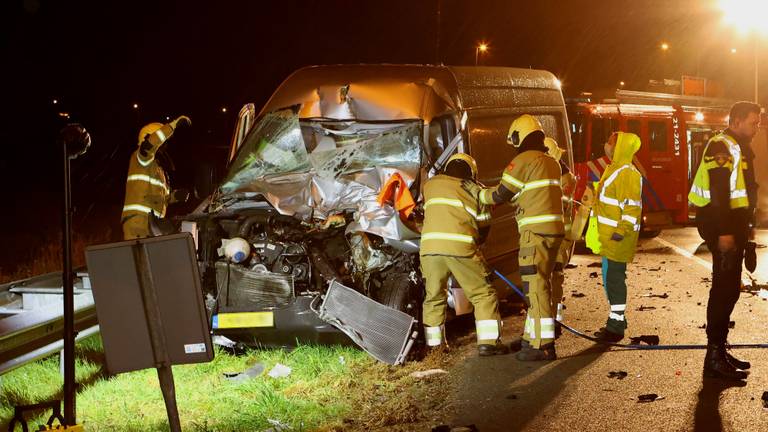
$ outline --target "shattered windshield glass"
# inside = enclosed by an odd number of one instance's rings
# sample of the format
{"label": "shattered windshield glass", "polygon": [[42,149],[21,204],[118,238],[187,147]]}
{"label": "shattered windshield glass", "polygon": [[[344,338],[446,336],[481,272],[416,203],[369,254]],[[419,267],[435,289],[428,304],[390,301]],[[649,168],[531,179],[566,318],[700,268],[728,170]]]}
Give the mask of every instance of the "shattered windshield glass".
{"label": "shattered windshield glass", "polygon": [[269,175],[306,172],[310,169],[309,157],[302,136],[298,117],[290,108],[272,113],[268,113],[255,124],[234,161],[230,166],[226,179],[221,188],[224,194],[235,191],[239,186],[253,182]]}

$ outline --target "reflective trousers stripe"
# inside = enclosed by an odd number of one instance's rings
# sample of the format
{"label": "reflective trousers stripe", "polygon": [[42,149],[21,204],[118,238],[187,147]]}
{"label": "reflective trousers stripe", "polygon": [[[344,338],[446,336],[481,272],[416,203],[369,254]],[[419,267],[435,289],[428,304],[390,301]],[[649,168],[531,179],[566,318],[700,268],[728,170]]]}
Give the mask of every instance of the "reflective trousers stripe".
{"label": "reflective trousers stripe", "polygon": [[442,342],[443,338],[442,333],[442,327],[425,327],[425,334],[426,342],[428,346],[439,346]]}
{"label": "reflective trousers stripe", "polygon": [[700,197],[708,200],[711,199],[711,194],[709,190],[706,190],[694,184],[693,186],[692,184],[691,192]]}
{"label": "reflective trousers stripe", "polygon": [[622,220],[627,221],[633,224],[637,224],[637,218],[629,215],[622,215]]}
{"label": "reflective trousers stripe", "polygon": [[616,304],[610,306],[610,310],[614,312],[622,312],[626,310],[626,304]]}
{"label": "reflective trousers stripe", "polygon": [[613,227],[618,227],[618,222],[612,219],[602,216],[598,215],[597,218],[599,223]]}
{"label": "reflective trousers stripe", "polygon": [[558,303],[557,305],[556,318],[557,321],[562,321],[563,319],[563,314],[564,306],[562,303]]}
{"label": "reflective trousers stripe", "polygon": [[442,240],[457,241],[465,243],[474,243],[473,237],[469,235],[451,233],[431,232],[422,234],[421,239],[422,241],[427,240]]}
{"label": "reflective trousers stripe", "polygon": [[477,341],[486,340],[496,340],[500,337],[499,330],[499,322],[496,320],[477,320],[476,323]]}
{"label": "reflective trousers stripe", "polygon": [[554,339],[555,335],[555,318],[540,318],[541,336],[542,339]]}
{"label": "reflective trousers stripe", "polygon": [[609,318],[618,321],[624,321],[625,319],[623,314],[620,314],[612,312],[609,314]]}
{"label": "reflective trousers stripe", "polygon": [[149,165],[154,161],[154,157],[151,158],[147,161],[143,161],[138,152],[137,153],[137,159],[140,165],[145,166],[145,167]]}
{"label": "reflective trousers stripe", "polygon": [[522,218],[518,220],[518,226],[521,227],[528,225],[543,223],[552,222],[563,222],[563,215],[541,215],[539,216],[534,216]]}
{"label": "reflective trousers stripe", "polygon": [[132,174],[127,177],[127,181],[141,181],[149,183],[152,185],[157,186],[163,188],[168,193],[168,188],[164,182],[160,180],[145,174]]}

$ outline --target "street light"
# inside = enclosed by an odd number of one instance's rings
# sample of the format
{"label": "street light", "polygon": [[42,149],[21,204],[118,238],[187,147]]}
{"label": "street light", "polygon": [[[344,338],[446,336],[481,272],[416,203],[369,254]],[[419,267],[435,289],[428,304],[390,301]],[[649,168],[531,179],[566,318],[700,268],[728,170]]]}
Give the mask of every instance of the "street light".
{"label": "street light", "polygon": [[484,53],[483,54],[487,52],[489,48],[488,44],[484,42],[480,42],[476,47],[475,58],[475,66],[479,65],[478,64],[478,60],[479,56],[480,53]]}
{"label": "street light", "polygon": [[666,42],[662,42],[660,46],[661,50],[666,51],[669,49],[669,44]]}
{"label": "street light", "polygon": [[759,38],[760,34],[764,35],[768,35],[768,23],[766,23],[765,18],[768,13],[768,3],[764,0],[720,0],[719,5],[724,14],[724,22],[735,27],[737,31],[745,34],[749,33],[753,33],[754,41],[754,70],[755,74],[754,85],[754,100],[757,104],[759,94],[758,90],[759,74],[758,56]]}
{"label": "street light", "polygon": [[132,109],[138,109],[139,105],[136,103],[134,103],[132,107],[134,108]]}

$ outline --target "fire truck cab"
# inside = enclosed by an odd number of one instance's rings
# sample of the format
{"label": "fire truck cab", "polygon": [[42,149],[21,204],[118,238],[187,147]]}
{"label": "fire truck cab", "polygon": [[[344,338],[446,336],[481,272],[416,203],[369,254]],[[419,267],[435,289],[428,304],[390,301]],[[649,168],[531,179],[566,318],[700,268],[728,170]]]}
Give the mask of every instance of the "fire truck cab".
{"label": "fire truck cab", "polygon": [[605,154],[604,145],[614,131],[632,132],[640,137],[642,146],[635,158],[634,163],[643,176],[643,206],[642,229],[646,236],[657,235],[662,228],[688,223],[691,215],[687,196],[704,148],[710,137],[726,127],[729,103],[725,101],[699,97],[682,100],[682,96],[634,92],[618,90],[615,98],[594,102],[586,98],[570,100],[567,106],[573,145],[575,168],[578,181],[575,197],[580,197],[588,186],[598,181],[610,160]]}

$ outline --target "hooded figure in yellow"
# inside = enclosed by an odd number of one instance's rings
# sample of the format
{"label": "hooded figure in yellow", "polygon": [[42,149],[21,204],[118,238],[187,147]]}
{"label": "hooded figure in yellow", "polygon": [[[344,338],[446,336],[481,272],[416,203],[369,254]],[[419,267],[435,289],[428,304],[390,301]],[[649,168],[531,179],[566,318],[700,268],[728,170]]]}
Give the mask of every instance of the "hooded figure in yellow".
{"label": "hooded figure in yellow", "polygon": [[597,185],[595,193],[597,197],[590,220],[586,237],[587,245],[593,252],[602,256],[602,269],[603,283],[610,306],[610,311],[606,327],[595,333],[596,337],[607,342],[616,342],[622,339],[627,325],[625,317],[627,290],[626,285],[626,265],[634,258],[640,227],[642,204],[642,176],[632,163],[633,158],[642,145],[638,136],[631,133],[617,132],[612,134],[606,146],[606,155],[612,159]]}
{"label": "hooded figure in yellow", "polygon": [[132,154],[129,164],[126,186],[126,192],[121,221],[125,240],[148,237],[150,233],[149,226],[149,215],[152,211],[157,217],[164,217],[167,206],[171,200],[170,188],[166,173],[155,158],[157,152],[160,148],[174,132],[178,124],[191,125],[190,119],[185,116],[181,116],[167,124],[153,123],[145,125],[141,130],[138,137],[138,149]]}

